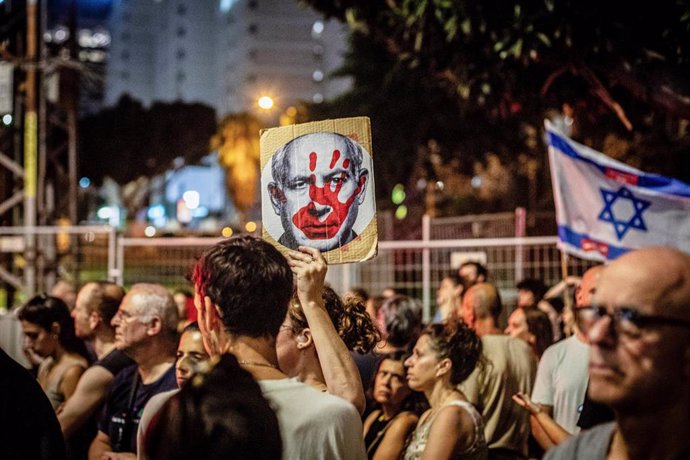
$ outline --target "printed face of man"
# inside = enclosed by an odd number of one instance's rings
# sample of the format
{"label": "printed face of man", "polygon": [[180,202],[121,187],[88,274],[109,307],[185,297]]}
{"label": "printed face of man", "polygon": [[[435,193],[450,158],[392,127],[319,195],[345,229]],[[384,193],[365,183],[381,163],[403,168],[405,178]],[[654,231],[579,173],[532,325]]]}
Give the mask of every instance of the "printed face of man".
{"label": "printed face of man", "polygon": [[326,133],[319,133],[300,137],[295,140],[284,164],[286,168],[285,184],[274,182],[268,185],[273,207],[276,213],[280,215],[285,234],[285,240],[289,242],[289,246],[305,245],[324,251],[332,250],[351,241],[355,237],[352,227],[357,217],[358,207],[364,199],[368,170],[361,168],[357,171],[345,140],[339,136]]}

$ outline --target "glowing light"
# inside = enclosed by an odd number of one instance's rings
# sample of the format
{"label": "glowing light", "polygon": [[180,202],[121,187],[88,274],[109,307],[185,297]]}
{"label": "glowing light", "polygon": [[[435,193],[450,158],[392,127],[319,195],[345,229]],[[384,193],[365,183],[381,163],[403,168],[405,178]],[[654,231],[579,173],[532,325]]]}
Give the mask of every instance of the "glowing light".
{"label": "glowing light", "polygon": [[2,122],[7,126],[8,126],[12,123],[13,119],[12,115],[8,114],[5,114],[2,118]]}
{"label": "glowing light", "polygon": [[405,200],[406,196],[404,189],[404,186],[401,184],[396,184],[392,190],[391,199],[394,204],[399,205]]}
{"label": "glowing light", "polygon": [[258,106],[262,109],[266,110],[270,110],[274,106],[274,102],[272,98],[269,96],[263,96],[258,99]]}
{"label": "glowing light", "polygon": [[404,219],[407,215],[408,214],[408,210],[406,206],[405,205],[402,205],[398,206],[395,212],[395,215],[396,219],[400,220]]}
{"label": "glowing light", "polygon": [[324,75],[322,71],[318,69],[314,71],[312,75],[312,79],[316,82],[320,82],[324,79]]}
{"label": "glowing light", "polygon": [[233,234],[233,229],[229,227],[224,227],[221,232],[221,235],[224,237],[228,238],[232,236]]}
{"label": "glowing light", "polygon": [[161,204],[157,204],[152,206],[147,210],[147,216],[148,218],[153,220],[165,217],[166,213],[165,211],[165,207]]}
{"label": "glowing light", "polygon": [[83,189],[84,189],[88,188],[91,184],[91,180],[87,177],[81,177],[79,181],[79,186]]}
{"label": "glowing light", "polygon": [[323,102],[324,98],[324,96],[320,93],[315,93],[312,98],[312,101],[317,104],[319,104]]}
{"label": "glowing light", "polygon": [[155,236],[156,232],[156,228],[153,226],[147,226],[144,230],[144,232],[145,236],[150,238],[151,237]]}
{"label": "glowing light", "polygon": [[312,35],[315,36],[319,36],[324,30],[324,23],[321,21],[315,21],[312,27]]}
{"label": "glowing light", "polygon": [[182,197],[184,202],[188,209],[193,210],[199,207],[200,201],[200,196],[198,192],[193,190],[188,191],[184,192]]}
{"label": "glowing light", "polygon": [[250,221],[246,223],[245,227],[246,231],[251,233],[257,230],[257,225],[255,222],[251,221]]}
{"label": "glowing light", "polygon": [[113,214],[113,210],[110,206],[105,206],[98,209],[97,214],[98,218],[103,219],[109,219],[111,218]]}

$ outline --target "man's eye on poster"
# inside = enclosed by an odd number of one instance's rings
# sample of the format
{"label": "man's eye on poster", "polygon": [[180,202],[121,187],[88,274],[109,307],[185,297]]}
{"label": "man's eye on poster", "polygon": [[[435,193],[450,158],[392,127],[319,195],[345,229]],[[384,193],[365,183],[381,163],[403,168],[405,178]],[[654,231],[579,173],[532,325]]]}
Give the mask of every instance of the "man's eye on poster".
{"label": "man's eye on poster", "polygon": [[363,261],[377,254],[377,237],[373,167],[369,119],[365,117],[331,120],[270,129],[261,133],[262,194],[263,237],[282,250],[307,246],[319,249],[330,264]]}

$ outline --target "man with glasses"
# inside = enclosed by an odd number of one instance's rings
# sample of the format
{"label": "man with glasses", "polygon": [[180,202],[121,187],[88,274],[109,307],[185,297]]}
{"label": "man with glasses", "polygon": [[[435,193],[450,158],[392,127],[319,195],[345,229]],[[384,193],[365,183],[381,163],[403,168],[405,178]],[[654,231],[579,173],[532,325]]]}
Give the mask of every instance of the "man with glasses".
{"label": "man with glasses", "polygon": [[546,459],[681,459],[690,458],[690,322],[690,256],[675,249],[658,247],[631,252],[614,261],[602,272],[591,307],[588,311],[589,326],[587,332],[591,345],[589,365],[589,395],[595,401],[609,405],[615,411],[616,421],[598,426],[570,439],[547,454]]}
{"label": "man with glasses", "polygon": [[[547,348],[539,363],[536,379],[532,395],[533,402],[539,404],[542,411],[553,417],[554,421],[568,433],[572,434],[579,432],[578,421],[586,392],[588,375],[589,346],[586,334],[582,329],[586,324],[586,315],[582,314],[590,304],[597,282],[604,266],[595,266],[585,272],[580,283],[575,292],[575,305],[573,309],[575,334],[570,337]],[[532,433],[542,448],[548,449],[561,440],[544,432],[535,417],[531,417]]]}
{"label": "man with glasses", "polygon": [[153,395],[177,388],[174,363],[176,358],[178,310],[171,294],[163,285],[140,283],[134,285],[124,298],[111,322],[115,329],[115,347],[124,352],[137,363],[122,370],[114,379],[105,403],[103,414],[98,424],[99,431],[89,450],[89,459],[117,459],[136,458],[137,447],[136,436],[139,418],[147,402]]}

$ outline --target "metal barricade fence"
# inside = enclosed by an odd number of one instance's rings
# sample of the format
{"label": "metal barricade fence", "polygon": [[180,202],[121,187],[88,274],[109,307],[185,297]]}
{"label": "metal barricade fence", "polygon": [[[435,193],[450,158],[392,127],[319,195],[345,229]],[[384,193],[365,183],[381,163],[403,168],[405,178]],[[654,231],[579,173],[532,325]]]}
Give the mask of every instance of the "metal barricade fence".
{"label": "metal barricade fence", "polygon": [[[15,305],[35,293],[49,291],[58,279],[64,279],[78,286],[88,281],[108,279],[114,278],[116,274],[116,229],[109,226],[38,226],[34,227],[0,227],[0,281],[15,290]],[[1,300],[0,305],[10,308],[14,305],[3,305]]]}
{"label": "metal barricade fence", "polygon": [[[340,295],[355,286],[362,287],[375,296],[390,287],[401,293],[418,298],[423,302],[425,320],[432,316],[436,289],[443,277],[451,271],[454,260],[480,258],[488,268],[490,282],[497,284],[507,304],[514,296],[516,283],[526,277],[540,278],[549,286],[561,280],[561,264],[560,253],[556,247],[556,237],[527,237],[523,238],[506,238],[426,241],[380,241],[378,257],[363,263],[330,266],[327,280]],[[187,277],[194,262],[204,249],[222,238],[119,238],[118,243],[118,260],[119,274],[117,281],[127,286],[137,282],[157,282],[173,289],[188,285]],[[571,257],[568,262],[568,274],[579,275],[593,263]]]}

